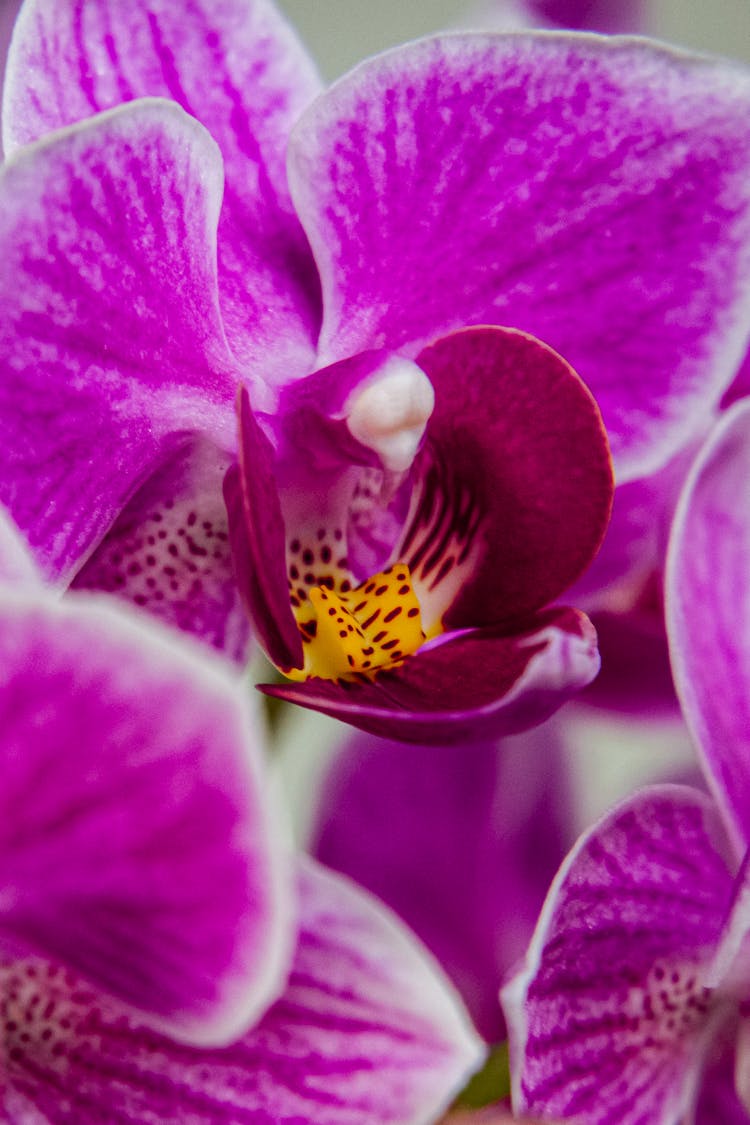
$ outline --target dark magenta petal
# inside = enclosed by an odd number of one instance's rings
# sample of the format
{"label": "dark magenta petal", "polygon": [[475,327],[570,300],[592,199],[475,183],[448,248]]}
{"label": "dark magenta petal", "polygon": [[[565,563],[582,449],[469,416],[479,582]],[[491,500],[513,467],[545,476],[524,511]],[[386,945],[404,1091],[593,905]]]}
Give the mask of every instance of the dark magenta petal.
{"label": "dark magenta petal", "polygon": [[244,678],[206,650],[100,598],[71,594],[58,603],[43,593],[6,589],[0,596],[0,854],[2,866],[0,924],[4,947],[51,957],[142,1014],[140,1018],[182,1042],[217,1045],[232,1041],[277,997],[284,980],[293,928],[284,856],[286,850],[266,778],[260,725],[248,702]]}
{"label": "dark magenta petal", "polygon": [[148,1030],[119,1006],[53,965],[32,959],[0,967],[0,983],[7,1006],[19,1018],[5,1025],[4,1108],[13,1122],[65,1125],[101,1125],[105,1122],[183,1125],[422,1125],[435,1121],[483,1058],[483,1049],[452,989],[426,952],[386,909],[352,884],[306,861],[299,880],[300,932],[291,972],[281,997],[243,1038],[222,1050],[194,1050]]}
{"label": "dark magenta petal", "polygon": [[712,1044],[709,1052],[693,1119],[695,1125],[750,1125],[750,1111],[742,1104],[735,1087],[735,1037],[736,1027],[732,1021],[725,1031],[717,1037],[716,1042]]}
{"label": "dark magenta petal", "polygon": [[670,542],[666,578],[666,612],[674,679],[685,717],[699,748],[709,780],[743,847],[750,843],[750,506],[747,487],[750,480],[750,399],[736,404],[721,420],[695,463],[678,506]]}
{"label": "dark magenta petal", "polygon": [[549,725],[499,744],[442,746],[429,753],[429,747],[387,742],[360,734],[348,742],[334,760],[322,783],[311,844],[318,859],[349,876],[389,905],[427,945],[456,984],[482,1036],[491,1043],[506,1037],[498,996],[500,986],[527,946],[549,885],[572,839],[571,799],[562,751]]}
{"label": "dark magenta petal", "polygon": [[237,380],[220,321],[216,283],[215,242],[222,187],[221,157],[207,132],[173,103],[149,99],[111,112],[28,147],[4,164],[0,175],[0,337],[4,365],[0,388],[0,496],[25,534],[46,574],[68,580],[105,533],[138,487],[176,451],[186,435],[202,432],[230,450],[235,444],[232,404]]}
{"label": "dark magenta petal", "polygon": [[283,670],[303,666],[302,642],[291,608],[286,569],[285,531],[274,472],[274,450],[254,415],[245,388],[238,395],[240,438],[239,463],[232,466],[225,477],[224,492],[235,573],[241,596],[270,659]]}
{"label": "dark magenta petal", "polygon": [[97,549],[74,578],[72,585],[78,589],[100,590],[122,596],[171,625],[201,638],[241,664],[248,658],[249,627],[233,573],[225,506],[222,500],[222,481],[231,457],[209,442],[196,438],[184,445],[177,455],[154,474],[130,500]]}
{"label": "dark magenta petal", "polygon": [[587,30],[611,34],[638,31],[644,28],[647,0],[526,0],[527,6],[539,19],[562,28]]}
{"label": "dark magenta petal", "polygon": [[304,682],[259,686],[264,693],[315,709],[382,737],[421,743],[460,743],[470,739],[493,738],[518,732],[541,722],[593,679],[600,667],[595,634],[588,619],[572,610],[559,609],[535,616],[524,634],[502,637],[484,629],[444,635],[429,643],[395,670],[380,674],[372,683],[341,683],[314,678]]}
{"label": "dark magenta petal", "polygon": [[[479,626],[506,627],[519,622],[563,593],[591,561],[604,535],[610,512],[613,488],[611,458],[599,411],[588,390],[565,361],[538,340],[513,330],[485,327],[455,332],[422,351],[416,361],[429,377],[435,390],[435,410],[428,424],[423,461],[425,501],[416,509],[416,529],[406,529],[407,549],[400,552],[416,579],[431,592],[443,572],[447,555],[460,567],[462,550],[469,553],[468,573],[443,620],[448,628]],[[440,542],[453,525],[461,545],[456,551]]]}
{"label": "dark magenta petal", "polygon": [[223,321],[235,355],[251,373],[262,378],[288,378],[309,369],[319,322],[318,281],[307,243],[289,199],[284,166],[288,133],[302,110],[321,89],[313,64],[279,11],[268,0],[109,0],[67,0],[60,4],[26,0],[9,59],[3,127],[8,150],[101,111],[143,96],[171,98],[206,126],[221,150],[227,180],[219,224],[218,269]]}
{"label": "dark magenta petal", "polygon": [[707,796],[684,787],[665,786],[644,790],[609,813],[580,840],[557,875],[521,972],[504,990],[503,1001],[509,1026],[515,1111],[551,1119],[573,1120],[592,1125],[642,1125],[646,1122],[678,1122],[692,1103],[706,1046],[717,1026],[706,979],[733,887],[727,861],[728,847],[718,809]]}
{"label": "dark magenta petal", "polygon": [[491,323],[521,328],[550,344],[573,365],[597,398],[609,433],[619,479],[638,477],[658,467],[684,443],[728,385],[746,347],[750,320],[750,206],[746,189],[750,173],[750,77],[740,66],[693,57],[642,41],[559,34],[447,36],[424,40],[369,60],[337,83],[304,114],[290,141],[290,179],[293,196],[318,262],[325,299],[320,359],[325,362],[374,346],[409,352],[464,324]]}

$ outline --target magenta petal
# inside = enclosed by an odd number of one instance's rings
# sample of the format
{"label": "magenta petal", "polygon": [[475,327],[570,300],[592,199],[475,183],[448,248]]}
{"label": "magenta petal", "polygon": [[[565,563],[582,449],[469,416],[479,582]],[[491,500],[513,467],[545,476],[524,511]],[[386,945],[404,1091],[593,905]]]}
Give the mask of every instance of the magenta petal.
{"label": "magenta petal", "polygon": [[666,613],[674,678],[684,713],[698,745],[710,781],[740,840],[750,842],[750,505],[747,500],[750,477],[750,400],[732,408],[717,426],[692,470],[677,510],[669,550],[666,580]]}
{"label": "magenta petal", "polygon": [[237,397],[240,433],[239,463],[231,466],[224,480],[224,492],[236,579],[240,593],[269,658],[281,669],[300,668],[304,662],[301,638],[291,608],[286,568],[285,530],[274,472],[274,450],[252,411],[247,393],[243,388]]}
{"label": "magenta petal", "polygon": [[317,710],[374,734],[403,741],[442,744],[462,743],[469,739],[488,739],[516,733],[540,723],[593,679],[600,667],[595,632],[587,618],[573,610],[561,609],[538,615],[521,636],[500,636],[488,630],[473,630],[444,635],[429,643],[393,671],[382,673],[371,683],[345,683],[319,679],[260,686],[265,693]]}
{"label": "magenta petal", "polygon": [[169,624],[197,636],[241,663],[247,658],[249,626],[241,604],[233,572],[226,512],[222,497],[222,481],[231,459],[209,442],[199,439],[185,445],[176,457],[151,477],[130,501],[106,537],[72,582],[75,588],[106,591],[123,596]]}
{"label": "magenta petal", "polygon": [[1,931],[5,942],[58,960],[139,1011],[152,1025],[185,1042],[218,1044],[238,1036],[279,992],[291,938],[287,894],[282,878],[282,846],[264,779],[259,728],[247,706],[245,685],[227,667],[152,627],[135,624],[102,600],[72,596],[58,605],[13,591],[3,596],[0,606],[0,753],[3,780],[0,837],[3,875]]}
{"label": "magenta petal", "polygon": [[[7,969],[3,992],[19,1002],[20,1015],[35,993],[46,1016],[31,1023],[32,1042],[10,1032],[7,1076],[12,1101],[36,1112],[61,1125],[99,1125],[110,1120],[114,1103],[122,1120],[177,1125],[250,1125],[419,1125],[435,1119],[482,1058],[482,1050],[452,992],[425,953],[382,907],[346,882],[309,865],[301,880],[301,933],[285,994],[243,1040],[225,1049],[196,1051],[146,1031],[113,1004],[43,964],[25,963]],[[60,1017],[66,1019],[70,1030],[61,1030]]]}
{"label": "magenta petal", "polygon": [[90,551],[149,472],[174,452],[178,435],[203,430],[230,448],[234,443],[232,406],[235,384],[218,312],[215,270],[215,232],[222,187],[220,154],[204,129],[171,104],[151,100],[116,111],[26,149],[3,167],[0,182],[0,340],[5,368],[0,391],[1,495],[48,573],[67,578],[80,559]]}
{"label": "magenta petal", "polygon": [[[560,596],[590,563],[605,533],[610,513],[613,487],[611,459],[599,412],[588,390],[564,360],[536,339],[508,329],[473,328],[446,336],[419,354],[417,361],[431,379],[435,392],[435,409],[427,428],[425,461],[451,478],[444,486],[459,509],[459,499],[468,494],[475,504],[481,554],[444,617],[446,628],[489,625],[507,628]],[[403,555],[417,577],[433,578],[423,573],[436,554],[430,548],[420,570],[414,566],[408,552]]]}
{"label": "magenta petal", "polygon": [[682,445],[729,382],[746,346],[750,308],[750,211],[746,187],[750,173],[750,80],[742,68],[690,57],[644,42],[555,34],[540,36],[453,36],[429,39],[379,56],[340,80],[302,116],[290,144],[290,183],[321,272],[325,314],[320,347],[325,361],[376,346],[408,351],[464,324],[491,323],[521,328],[546,342],[567,359],[592,390],[603,412],[620,480],[652,471]]}
{"label": "magenta petal", "polygon": [[481,1034],[492,1043],[506,1037],[498,995],[503,978],[526,949],[547,890],[569,844],[569,792],[561,750],[548,726],[500,744],[430,748],[357,736],[337,756],[323,781],[312,844],[318,859],[348,875],[388,904],[426,943],[458,987]]}
{"label": "magenta petal", "polygon": [[165,0],[71,0],[61,4],[27,0],[10,55],[4,109],[5,144],[10,148],[33,141],[51,131],[136,98],[150,95],[173,99],[205,125],[220,147],[226,171],[226,190],[219,227],[219,276],[223,319],[234,353],[259,376],[286,378],[309,369],[319,318],[318,282],[309,250],[289,199],[285,167],[287,137],[292,124],[321,87],[313,65],[286,22],[268,0],[194,0],[189,4]]}
{"label": "magenta petal", "polygon": [[511,1067],[516,1111],[597,1125],[681,1120],[699,1081],[701,1057],[715,1024],[704,980],[731,892],[732,881],[725,859],[726,845],[717,808],[706,796],[686,788],[666,786],[643,791],[611,812],[580,840],[562,867],[551,890],[522,972],[504,990],[504,1008],[511,1030]]}

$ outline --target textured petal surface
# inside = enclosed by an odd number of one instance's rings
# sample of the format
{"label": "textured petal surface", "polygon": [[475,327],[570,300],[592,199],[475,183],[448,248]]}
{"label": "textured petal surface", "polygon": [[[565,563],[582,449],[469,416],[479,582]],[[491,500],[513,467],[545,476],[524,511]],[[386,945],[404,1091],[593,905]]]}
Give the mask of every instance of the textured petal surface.
{"label": "textured petal surface", "polygon": [[0,394],[1,495],[49,574],[66,576],[96,543],[149,472],[173,451],[177,433],[205,430],[230,448],[234,443],[233,400],[235,383],[218,313],[215,271],[215,232],[222,187],[220,156],[204,129],[168,102],[150,101],[115,111],[25,150],[3,167],[0,177],[0,342],[3,372]]}
{"label": "textured petal surface", "polygon": [[602,409],[621,480],[656,468],[689,437],[707,406],[719,398],[743,355],[750,326],[750,209],[746,191],[750,162],[747,121],[750,79],[740,68],[699,60],[641,42],[571,35],[541,36],[460,36],[431,39],[379,56],[339,82],[304,115],[291,138],[291,191],[314,250],[322,278],[325,314],[321,345],[325,362],[369,347],[416,348],[452,328],[479,322],[518,327],[545,341],[567,359],[593,391]]}
{"label": "textured petal surface", "polygon": [[430,748],[357,736],[334,761],[323,784],[312,844],[318,859],[353,878],[393,908],[425,942],[457,985],[482,1036],[491,1043],[504,1038],[504,1025],[497,995],[504,976],[525,951],[550,883],[570,843],[567,780],[560,751],[548,727],[499,744]]}
{"label": "textured petal surface", "polygon": [[302,682],[260,686],[264,693],[294,702],[340,719],[376,735],[413,742],[450,744],[513,734],[540,723],[594,678],[600,666],[595,633],[588,619],[573,610],[560,609],[541,614],[528,623],[528,632],[517,636],[499,636],[486,629],[444,635],[426,645],[400,667],[380,674],[372,683],[342,683],[315,678]]}
{"label": "textured petal surface", "polygon": [[101,1125],[117,1106],[117,1122],[158,1122],[162,1125],[301,1125],[421,1125],[433,1120],[480,1061],[483,1053],[452,993],[411,937],[373,900],[329,874],[309,867],[301,880],[301,932],[294,963],[285,994],[246,1038],[224,1050],[198,1051],[179,1046],[136,1025],[117,1008],[51,967],[26,962],[8,969],[4,992],[18,1015],[31,1014],[31,1040],[9,1035],[9,1076],[13,1099],[39,1116],[17,1114],[16,1120],[65,1125]]}
{"label": "textured petal surface", "polygon": [[6,941],[57,959],[145,1014],[154,1025],[187,1042],[216,1044],[230,1041],[279,993],[292,934],[277,828],[263,778],[259,729],[245,702],[246,687],[223,663],[211,661],[170,634],[132,623],[103,600],[71,596],[60,605],[8,590],[0,601],[0,689],[2,777],[0,931]]}
{"label": "textured petal surface", "polygon": [[291,125],[320,88],[312,63],[279,13],[268,0],[141,0],[72,0],[61,5],[35,0],[27,2],[14,41],[4,105],[4,133],[9,148],[35,140],[46,133],[140,96],[171,97],[206,126],[221,149],[226,170],[226,188],[219,227],[219,274],[224,322],[235,353],[263,377],[302,374],[309,366],[319,318],[318,282],[307,244],[289,200],[285,169],[286,143]]}
{"label": "textured petal surface", "polygon": [[564,360],[540,342],[522,333],[492,328],[475,328],[449,335],[420,353],[416,360],[430,378],[435,392],[435,409],[427,428],[425,455],[425,502],[420,502],[416,520],[426,526],[425,546],[414,551],[421,564],[414,565],[409,551],[400,551],[415,577],[430,591],[452,560],[459,567],[462,557],[439,541],[446,532],[442,508],[449,508],[448,519],[467,540],[459,549],[473,555],[468,574],[443,620],[451,628],[489,625],[507,628],[561,595],[590,562],[604,536],[610,512],[613,486],[609,449],[597,407],[586,388]]}
{"label": "textured petal surface", "polygon": [[169,463],[151,477],[127,505],[99,547],[77,575],[73,584],[77,588],[106,591],[126,597],[171,625],[196,635],[241,663],[248,654],[249,626],[241,605],[232,567],[226,509],[222,497],[222,483],[230,458],[210,443],[197,438],[185,446]]}
{"label": "textured petal surface", "polygon": [[727,412],[704,448],[687,483],[676,514],[668,558],[666,594],[667,621],[675,682],[687,721],[698,744],[708,776],[741,841],[750,842],[750,572],[750,400]]}
{"label": "textured petal surface", "polygon": [[732,880],[724,858],[725,845],[717,808],[708,798],[692,789],[664,786],[642,792],[614,810],[579,841],[555,880],[528,954],[526,966],[504,991],[504,1007],[511,1031],[511,1072],[514,1077],[514,1109],[578,1122],[626,1125],[658,1121],[675,1125],[690,1102],[698,1079],[703,1048],[713,1029],[713,1014],[703,980],[731,893]]}

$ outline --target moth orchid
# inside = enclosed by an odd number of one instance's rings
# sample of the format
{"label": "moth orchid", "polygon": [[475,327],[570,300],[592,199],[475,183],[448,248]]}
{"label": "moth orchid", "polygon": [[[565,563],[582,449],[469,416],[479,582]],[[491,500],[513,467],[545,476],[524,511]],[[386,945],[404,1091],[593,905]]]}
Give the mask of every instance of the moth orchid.
{"label": "moth orchid", "polygon": [[[648,44],[576,34],[448,35],[411,44],[367,61],[324,93],[301,46],[267,0],[134,0],[87,0],[57,5],[26,0],[11,47],[3,111],[6,152],[0,213],[3,497],[52,580],[119,592],[241,658],[246,640],[232,574],[221,482],[228,469],[236,570],[269,653],[282,670],[305,669],[298,625],[286,583],[294,564],[279,544],[276,486],[285,548],[342,531],[340,489],[310,505],[310,477],[293,513],[289,481],[305,460],[291,451],[288,427],[299,412],[319,415],[315,441],[364,479],[382,473],[373,498],[361,482],[357,504],[375,524],[372,567],[364,560],[364,526],[341,567],[338,596],[414,556],[399,536],[441,534],[436,513],[458,514],[468,487],[478,529],[455,544],[458,553],[428,605],[420,575],[410,575],[422,625],[395,643],[405,662],[380,673],[408,686],[388,703],[381,686],[355,683],[359,709],[332,678],[281,689],[398,738],[454,737],[465,720],[477,735],[515,729],[542,716],[596,672],[593,634],[578,615],[540,610],[583,569],[600,535],[607,505],[603,446],[587,403],[547,416],[541,368],[557,383],[551,349],[585,381],[602,413],[620,483],[654,470],[678,450],[727,387],[746,345],[750,300],[747,113],[750,87],[744,70]],[[400,400],[393,425],[407,444],[389,469],[378,394],[391,363],[405,364],[417,416]],[[539,440],[569,426],[582,437],[579,457],[524,475]],[[537,434],[503,430],[512,355],[519,396],[541,394]],[[487,425],[477,464],[444,435],[453,410],[463,433]],[[568,501],[542,539],[523,536],[563,486],[570,473]],[[267,518],[272,532],[258,573],[260,531],[237,525]],[[440,451],[434,510],[428,517],[428,464]],[[495,438],[511,450],[500,482]],[[568,535],[562,559],[538,558]],[[443,719],[424,718],[443,694]],[[241,439],[238,447],[234,406],[239,390]],[[532,558],[522,593],[512,588]],[[258,606],[270,596],[276,624]],[[430,417],[425,379],[436,396]]]}

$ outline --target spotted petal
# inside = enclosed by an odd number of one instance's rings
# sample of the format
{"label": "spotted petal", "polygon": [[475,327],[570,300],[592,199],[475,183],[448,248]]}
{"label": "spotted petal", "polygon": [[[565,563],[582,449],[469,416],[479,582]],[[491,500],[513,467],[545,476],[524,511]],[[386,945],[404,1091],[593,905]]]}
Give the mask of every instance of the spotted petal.
{"label": "spotted petal", "polygon": [[100,599],[71,595],[58,604],[41,595],[7,590],[0,595],[0,753],[2,771],[0,933],[4,948],[53,957],[139,1011],[150,1024],[185,1042],[218,1044],[235,1038],[277,995],[285,973],[291,923],[282,863],[282,843],[263,774],[259,726],[247,707],[245,686],[228,668],[168,634],[132,621]]}
{"label": "spotted petal", "polygon": [[73,580],[74,588],[100,590],[123,596],[169,624],[198,636],[240,663],[247,658],[249,625],[241,605],[232,567],[226,511],[222,496],[222,480],[231,459],[208,440],[197,438],[187,442],[132,497],[105,538]]}
{"label": "spotted petal", "polygon": [[515,1111],[595,1125],[633,1125],[642,1121],[678,1122],[691,1103],[699,1077],[702,1058],[722,1010],[713,1011],[704,979],[733,888],[719,812],[709,798],[686,788],[665,786],[643,791],[617,808],[580,839],[563,866],[551,890],[522,971],[504,990],[503,1001],[509,1025]]}
{"label": "spotted petal", "polygon": [[595,633],[586,616],[564,609],[539,614],[527,623],[528,631],[515,636],[499,635],[488,628],[447,633],[428,643],[398,667],[378,674],[371,683],[310,679],[304,682],[259,685],[266,694],[306,706],[340,719],[373,734],[404,741],[441,744],[462,743],[469,739],[489,739],[519,732],[540,723],[593,679],[600,667]]}
{"label": "spotted petal", "polygon": [[696,740],[709,780],[740,841],[750,842],[750,472],[750,403],[746,400],[729,411],[716,428],[695,465],[679,503],[670,544],[666,579],[667,619],[673,671],[684,714]]}
{"label": "spotted petal", "polygon": [[0,341],[3,369],[0,393],[0,496],[28,537],[46,574],[66,579],[107,530],[134,491],[175,449],[186,433],[202,432],[229,449],[234,445],[233,404],[235,378],[219,318],[215,271],[216,224],[222,189],[221,158],[206,131],[179,108],[164,101],[145,101],[97,118],[20,152],[0,171]]}
{"label": "spotted petal", "polygon": [[290,202],[286,185],[285,154],[289,128],[321,87],[313,65],[277,9],[267,0],[197,0],[187,5],[176,0],[73,0],[60,4],[26,0],[9,59],[3,126],[8,149],[137,97],[156,96],[173,99],[206,126],[221,150],[226,171],[226,189],[219,225],[219,279],[223,319],[235,355],[258,376],[288,378],[309,369],[319,318],[318,284],[309,250]]}
{"label": "spotted petal", "polygon": [[113,1097],[124,1120],[157,1120],[164,1125],[218,1125],[241,1122],[273,1122],[278,1125],[412,1125],[434,1120],[482,1058],[482,1049],[447,984],[417,944],[382,907],[346,882],[310,866],[301,874],[301,934],[285,994],[248,1035],[227,1049],[194,1051],[147,1031],[111,1003],[45,964],[21,963],[6,970],[3,992],[20,1017],[32,1012],[35,996],[40,1015],[30,1023],[31,1037],[10,1035],[7,1102],[21,1119],[64,1125],[98,1125],[111,1117]]}
{"label": "spotted petal", "polygon": [[508,324],[541,338],[567,359],[590,387],[602,409],[620,479],[642,475],[661,464],[682,445],[727,386],[745,350],[750,322],[750,140],[745,126],[750,100],[750,76],[739,67],[695,58],[643,42],[554,34],[545,36],[452,36],[429,39],[376,57],[337,83],[304,114],[292,136],[289,156],[292,194],[317,259],[322,281],[325,315],[320,345],[325,362],[368,348],[414,349],[463,324]]}

